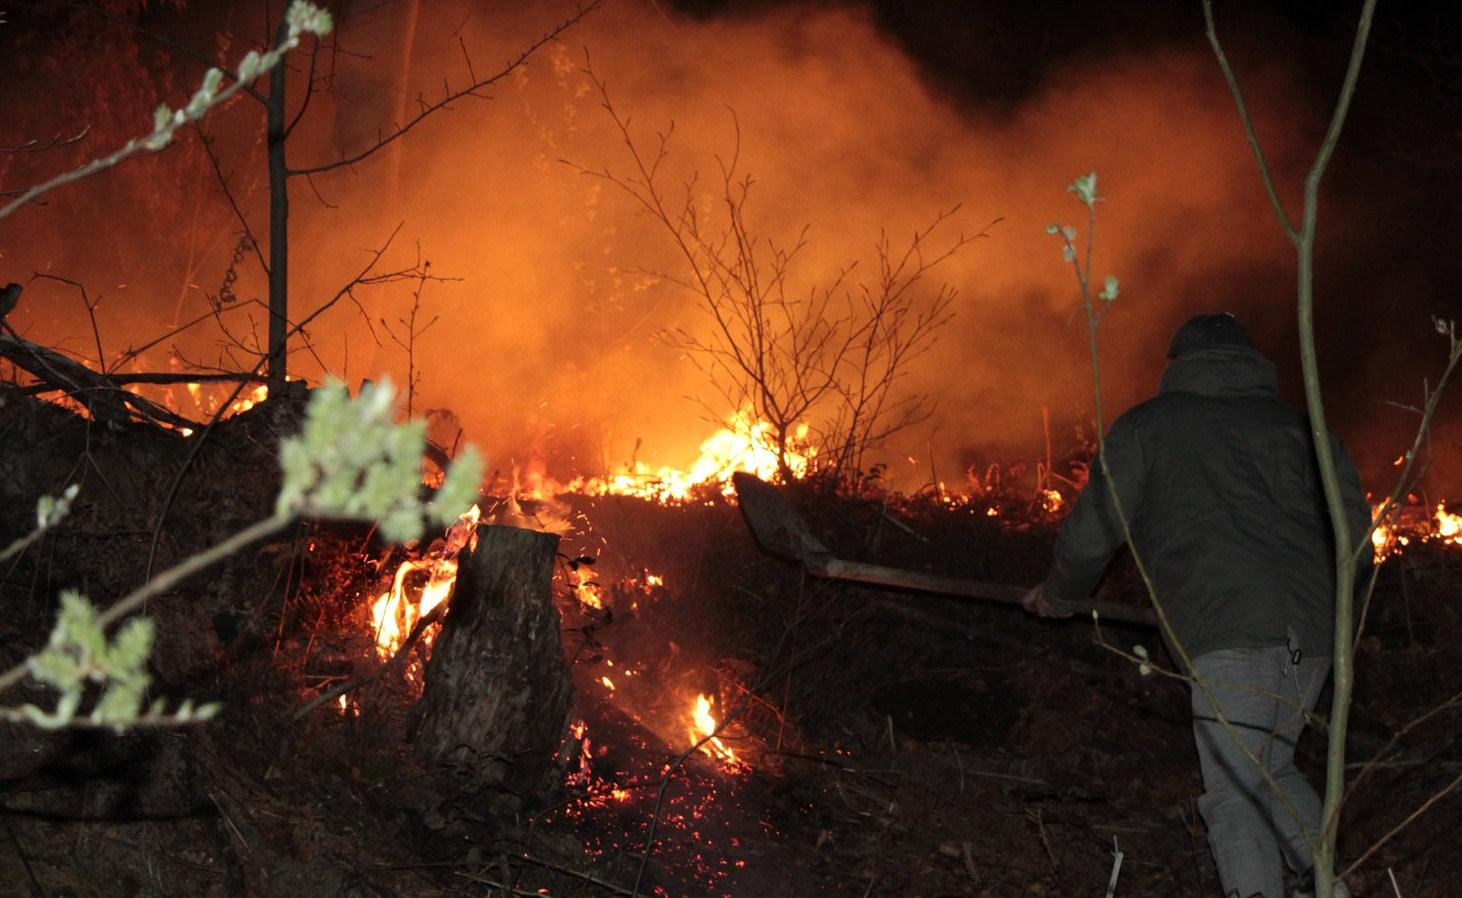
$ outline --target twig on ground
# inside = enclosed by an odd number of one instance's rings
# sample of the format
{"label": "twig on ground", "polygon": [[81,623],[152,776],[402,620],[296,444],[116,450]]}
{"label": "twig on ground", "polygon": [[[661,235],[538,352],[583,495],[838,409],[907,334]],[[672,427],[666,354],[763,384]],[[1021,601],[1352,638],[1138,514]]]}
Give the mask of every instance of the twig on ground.
{"label": "twig on ground", "polygon": [[977,886],[981,881],[978,870],[973,858],[972,845],[970,841],[964,841],[960,843],[963,862],[967,873],[971,879]]}
{"label": "twig on ground", "polygon": [[1462,784],[1462,774],[1460,774],[1428,798],[1403,820],[1373,843],[1364,853],[1341,872],[1336,879],[1345,879],[1384,845],[1428,810]]}
{"label": "twig on ground", "polygon": [[629,890],[605,881],[595,876],[525,854],[517,856],[518,860],[569,876],[619,895],[628,896],[632,894]]}
{"label": "twig on ground", "polygon": [[1106,898],[1114,898],[1124,857],[1124,854],[1120,848],[1117,838],[1113,836],[1113,865],[1109,881],[1106,892]]}
{"label": "twig on ground", "polygon": [[369,673],[352,678],[328,689],[307,702],[290,716],[290,721],[298,721],[322,704],[376,681],[388,672],[401,668],[427,627],[444,619],[450,601],[443,601],[416,622],[401,646],[389,661],[378,666]]}
{"label": "twig on ground", "polygon": [[455,875],[471,882],[481,884],[500,891],[505,894],[527,898],[541,898],[543,893],[536,891],[525,890],[481,875],[464,871],[456,871]]}
{"label": "twig on ground", "polygon": [[1059,865],[1052,849],[1044,824],[1042,808],[1035,808],[1027,811],[1026,816],[1037,825],[1039,836],[1050,865],[1053,871],[1058,869]]}

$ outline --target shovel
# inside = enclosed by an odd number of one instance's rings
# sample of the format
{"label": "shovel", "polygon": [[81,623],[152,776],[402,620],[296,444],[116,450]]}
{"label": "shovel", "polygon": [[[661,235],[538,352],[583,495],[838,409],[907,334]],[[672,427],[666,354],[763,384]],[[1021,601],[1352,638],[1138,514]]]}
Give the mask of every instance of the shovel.
{"label": "shovel", "polygon": [[[778,489],[748,472],[736,472],[732,477],[742,512],[758,544],[769,553],[797,563],[807,572],[819,578],[855,582],[1001,603],[1019,606],[1028,589],[1020,587],[940,576],[904,569],[835,558],[813,533],[801,515]],[[1156,619],[1151,609],[1094,600],[1091,605],[1103,620],[1156,627]]]}

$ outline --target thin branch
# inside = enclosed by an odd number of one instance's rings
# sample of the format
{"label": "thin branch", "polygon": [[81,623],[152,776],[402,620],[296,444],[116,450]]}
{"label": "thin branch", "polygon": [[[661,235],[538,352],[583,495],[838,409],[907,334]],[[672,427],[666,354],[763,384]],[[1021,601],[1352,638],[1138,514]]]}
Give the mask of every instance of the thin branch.
{"label": "thin branch", "polygon": [[1431,796],[1405,818],[1368,848],[1362,855],[1337,876],[1337,880],[1346,878],[1378,850],[1427,811],[1462,784],[1462,774],[1460,774]]}
{"label": "thin branch", "polygon": [[468,96],[480,96],[479,91],[496,83],[516,71],[538,50],[557,39],[600,6],[604,0],[593,0],[579,7],[573,14],[536,40],[493,75],[478,79],[469,74],[470,82],[467,87],[457,90],[444,89],[443,96],[435,102],[422,104],[417,114],[394,130],[378,137],[375,143],[363,150],[327,163],[288,169],[288,175],[312,175],[354,166],[404,136],[433,114]]}
{"label": "thin branch", "polygon": [[[109,380],[118,385],[140,384],[167,385],[182,383],[228,383],[242,381],[257,383],[265,381],[263,376],[255,373],[226,371],[214,373],[154,373],[114,374],[108,375]],[[36,384],[20,390],[27,395],[42,395],[52,392],[63,391],[64,387],[48,384]]]}
{"label": "thin branch", "polygon": [[[257,522],[202,552],[189,557],[180,563],[150,579],[115,603],[97,617],[97,623],[104,628],[141,607],[148,599],[171,589],[192,575],[254,542],[282,530],[294,520],[293,515],[275,515]],[[12,687],[26,676],[29,669],[26,663],[22,662],[0,676],[0,692]]]}
{"label": "thin branch", "polygon": [[1294,244],[1299,240],[1299,233],[1290,219],[1278,194],[1271,170],[1236,78],[1217,35],[1211,0],[1203,0],[1202,4],[1205,20],[1205,34],[1212,48],[1230,92],[1234,99],[1250,147],[1254,155],[1261,179],[1274,211],[1288,239]]}
{"label": "thin branch", "polygon": [[[77,182],[114,167],[135,156],[159,152],[170,143],[178,129],[200,120],[215,108],[224,105],[270,68],[258,64],[248,80],[236,79],[228,86],[210,94],[200,89],[185,107],[171,111],[166,118],[158,118],[150,135],[128,140],[124,145],[108,155],[91,160],[81,166],[26,189],[13,200],[0,208],[0,219],[6,218],[17,210],[56,189]],[[282,55],[297,46],[300,39],[298,35],[287,35],[272,52]]]}
{"label": "thin branch", "polygon": [[70,137],[55,135],[48,141],[43,143],[37,138],[33,138],[20,145],[11,147],[0,147],[0,154],[8,155],[50,151],[54,149],[75,144],[84,139],[89,134],[91,127],[88,125],[83,127],[81,131]]}
{"label": "thin branch", "polygon": [[[190,440],[189,452],[183,460],[170,484],[153,530],[144,571],[144,579],[151,576],[164,523],[185,477],[205,442],[234,400],[242,393],[245,383],[241,382],[221,403],[205,425],[198,429]],[[291,327],[288,335],[292,336],[335,305],[356,286],[368,283],[379,283],[404,274],[395,272],[388,275],[371,276],[371,271],[388,250],[400,230],[399,224],[382,246],[373,252],[369,261],[349,282],[302,320]],[[268,361],[266,357],[260,359],[250,371],[251,375],[260,375]]]}
{"label": "thin branch", "polygon": [[[176,41],[143,27],[132,21],[114,14],[95,4],[83,3],[67,3],[68,8],[96,15],[114,24],[131,30],[149,40],[202,64],[205,69],[215,67],[215,61],[195,48]],[[248,83],[241,87],[242,92],[259,102],[264,104],[264,97]],[[233,74],[225,70],[225,77],[235,80]]]}
{"label": "thin branch", "polygon": [[315,75],[321,42],[316,41],[311,49],[310,60],[306,75],[306,90],[300,106],[293,117],[284,128],[284,135],[286,139],[292,134],[306,113],[315,91],[316,80]]}
{"label": "thin branch", "polygon": [[222,170],[220,159],[213,150],[213,140],[199,124],[196,128],[197,135],[214,172],[215,177],[261,268],[267,279],[269,267],[260,250],[258,241],[243,211],[229,185],[227,177]]}

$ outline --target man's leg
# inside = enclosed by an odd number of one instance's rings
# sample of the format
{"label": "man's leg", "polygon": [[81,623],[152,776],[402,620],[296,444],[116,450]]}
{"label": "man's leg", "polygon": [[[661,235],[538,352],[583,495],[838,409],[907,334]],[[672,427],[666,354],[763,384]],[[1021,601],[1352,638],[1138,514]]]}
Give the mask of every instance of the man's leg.
{"label": "man's leg", "polygon": [[1286,860],[1291,870],[1302,873],[1313,867],[1312,845],[1318,844],[1322,806],[1320,798],[1305,775],[1294,764],[1295,746],[1306,724],[1306,716],[1313,708],[1330,669],[1330,659],[1303,657],[1297,665],[1287,664],[1282,673],[1282,693],[1288,701],[1280,706],[1273,744],[1268,756],[1270,773],[1275,783],[1288,799],[1288,804],[1275,793],[1271,793],[1271,815]]}
{"label": "man's leg", "polygon": [[[1207,689],[1192,686],[1193,725],[1205,791],[1197,803],[1208,829],[1210,844],[1226,898],[1249,898],[1255,894],[1270,898],[1284,898],[1281,849],[1274,826],[1269,789],[1263,774],[1249,756],[1267,763],[1283,693],[1282,670],[1287,657],[1284,647],[1269,649],[1238,649],[1210,652],[1193,659],[1194,672]],[[1224,727],[1214,709],[1215,702],[1230,726]]]}

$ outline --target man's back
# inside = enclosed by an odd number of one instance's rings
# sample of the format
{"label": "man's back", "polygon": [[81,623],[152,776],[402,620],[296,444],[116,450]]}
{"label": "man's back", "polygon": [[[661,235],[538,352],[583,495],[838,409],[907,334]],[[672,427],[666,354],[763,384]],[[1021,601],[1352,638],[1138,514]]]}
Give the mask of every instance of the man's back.
{"label": "man's back", "polygon": [[[1169,363],[1158,395],[1118,418],[1107,439],[1108,460],[1137,553],[1152,572],[1158,595],[1188,655],[1219,649],[1283,645],[1292,634],[1312,653],[1329,654],[1332,635],[1334,580],[1333,542],[1306,418],[1277,399],[1273,366],[1254,350],[1244,347],[1219,347],[1187,353]],[[1105,486],[1094,467],[1094,478],[1063,527],[1053,571],[1061,599],[1080,598],[1089,591],[1121,537]],[[1369,518],[1358,477],[1337,442],[1331,441],[1341,465],[1342,483],[1357,537]]]}

